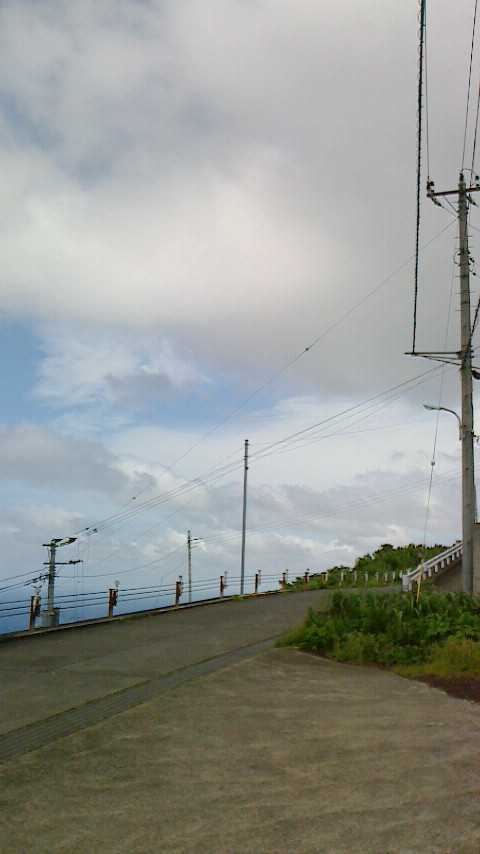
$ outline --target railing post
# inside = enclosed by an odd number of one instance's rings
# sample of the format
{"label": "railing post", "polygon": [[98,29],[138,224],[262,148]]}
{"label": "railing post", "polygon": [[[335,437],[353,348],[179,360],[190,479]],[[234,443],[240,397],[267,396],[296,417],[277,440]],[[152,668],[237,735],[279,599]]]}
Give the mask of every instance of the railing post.
{"label": "railing post", "polygon": [[30,599],[30,608],[29,627],[28,631],[34,631],[35,627],[35,618],[40,615],[40,597],[37,595],[32,595]]}
{"label": "railing post", "polygon": [[223,598],[225,589],[228,585],[227,584],[227,574],[225,571],[225,575],[220,576],[220,597]]}
{"label": "railing post", "polygon": [[113,615],[113,609],[117,602],[117,588],[109,588],[108,611],[108,616],[110,619]]}
{"label": "railing post", "polygon": [[115,587],[109,589],[108,610],[108,616],[110,619],[113,615],[113,608],[117,605],[118,597],[118,592],[119,582],[115,580]]}
{"label": "railing post", "polygon": [[183,590],[183,582],[182,577],[180,574],[179,578],[176,583],[175,592],[175,607],[178,607],[180,598],[182,594]]}
{"label": "railing post", "polygon": [[260,578],[260,572],[257,572],[255,575],[254,594],[256,595],[258,594],[258,590]]}

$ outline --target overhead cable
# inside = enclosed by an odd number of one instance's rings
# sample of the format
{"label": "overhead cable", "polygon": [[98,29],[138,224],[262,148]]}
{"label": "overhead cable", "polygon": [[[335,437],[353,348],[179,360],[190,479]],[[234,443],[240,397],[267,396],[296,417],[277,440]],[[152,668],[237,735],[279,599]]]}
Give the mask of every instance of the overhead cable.
{"label": "overhead cable", "polygon": [[417,112],[417,162],[416,185],[416,217],[415,250],[414,295],[413,329],[412,354],[415,354],[418,293],[419,255],[421,196],[421,168],[422,146],[423,73],[424,67],[424,50],[426,23],[426,0],[420,0],[419,25],[418,73]]}

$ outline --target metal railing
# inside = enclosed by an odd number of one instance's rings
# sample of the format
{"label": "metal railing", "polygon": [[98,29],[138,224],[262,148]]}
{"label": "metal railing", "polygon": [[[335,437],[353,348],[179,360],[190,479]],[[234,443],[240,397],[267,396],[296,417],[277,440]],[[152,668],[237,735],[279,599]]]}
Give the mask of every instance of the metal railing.
{"label": "metal railing", "polygon": [[427,561],[421,563],[416,567],[403,574],[402,581],[402,586],[404,591],[411,591],[413,583],[418,582],[419,578],[431,578],[444,572],[453,563],[457,562],[462,557],[462,543],[458,542],[448,549]]}

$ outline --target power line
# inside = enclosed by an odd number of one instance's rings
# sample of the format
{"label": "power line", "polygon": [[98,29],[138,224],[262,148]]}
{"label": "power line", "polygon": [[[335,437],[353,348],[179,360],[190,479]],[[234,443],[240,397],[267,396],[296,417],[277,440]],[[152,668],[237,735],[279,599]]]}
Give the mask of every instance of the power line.
{"label": "power line", "polygon": [[[270,444],[251,455],[255,461],[276,453],[284,453],[308,443],[319,441],[324,438],[339,434],[347,426],[352,426],[352,423],[338,427],[342,421],[351,421],[354,417],[356,423],[370,416],[372,412],[365,413],[365,408],[372,409],[385,406],[417,385],[427,380],[441,370],[443,366],[436,366],[415,377],[396,385],[392,388],[343,411]],[[205,486],[241,467],[243,460],[240,458],[230,465],[214,469],[193,481],[184,484],[177,490],[173,490],[134,508],[129,511],[131,515],[150,509],[177,496],[181,492],[196,490],[201,486]],[[139,571],[171,556],[183,547],[179,546],[176,550],[129,570],[89,575],[82,574],[82,577],[100,577]],[[338,429],[327,436],[307,435],[334,427],[336,422]],[[184,504],[147,531],[146,533],[166,521],[186,506]],[[114,552],[103,558],[96,565],[125,550],[128,546],[122,546]],[[7,581],[25,577],[26,572],[3,580]],[[21,586],[20,583],[1,590],[5,591]],[[110,517],[110,525],[114,524],[116,517]],[[187,504],[194,500],[195,495]]]}
{"label": "power line", "polygon": [[430,369],[412,378],[399,384],[386,391],[374,396],[359,404],[349,407],[341,412],[327,418],[310,426],[268,445],[261,451],[256,452],[251,455],[251,459],[256,459],[267,455],[270,450],[282,445],[286,444],[313,431],[331,424],[338,420],[344,420],[345,417],[350,418],[357,412],[368,405],[372,405],[386,396],[398,391],[402,390],[402,394],[426,379],[433,376],[441,370],[440,365]]}
{"label": "power line", "polygon": [[422,111],[424,56],[424,50],[426,23],[426,0],[420,0],[419,29],[418,85],[417,102],[417,163],[416,186],[416,216],[415,249],[414,294],[414,306],[412,352],[414,355],[416,344],[417,303],[418,301],[419,247],[420,231],[421,196],[421,166],[422,144]]}
{"label": "power line", "polygon": [[[173,468],[203,442],[207,438],[243,408],[291,367],[360,307],[404,269],[417,255],[412,255],[391,273],[347,310],[332,324],[326,329],[298,354],[287,362],[274,374],[205,434],[170,465],[165,467],[165,471],[157,478],[152,479],[150,485],[161,480],[167,471],[173,472]],[[136,507],[129,507],[136,499],[134,495],[121,509],[119,513],[114,514],[74,533],[77,538],[86,537],[113,523],[117,524],[120,518],[130,519],[129,508],[135,515]],[[417,251],[421,252],[434,242],[453,224],[449,223]],[[149,502],[144,502],[140,507],[146,507]],[[149,486],[137,494],[140,495]]]}
{"label": "power line", "polygon": [[[251,455],[255,462],[276,453],[285,453],[303,446],[338,434],[345,429],[345,424],[326,436],[307,435],[334,427],[336,423],[341,425],[342,421],[357,423],[397,399],[409,390],[432,377],[441,370],[442,366],[437,365],[419,375],[352,407],[270,444]],[[244,460],[240,459],[228,466],[207,472],[203,476],[185,484],[180,487],[128,510],[129,518],[175,498],[180,494],[207,486],[242,466]],[[128,548],[128,543],[95,563],[96,566]],[[154,527],[164,523],[187,505],[185,504],[158,522]],[[157,563],[156,559],[148,564],[143,564],[128,571],[136,571]],[[102,577],[102,573],[93,575],[86,575],[83,577]],[[108,525],[113,525],[115,520],[112,516]],[[125,521],[125,510],[120,517]],[[193,496],[187,504],[191,503],[197,496]],[[114,575],[119,573],[111,572],[104,575]],[[373,411],[365,413],[366,408]]]}
{"label": "power line", "polygon": [[[412,388],[429,379],[445,367],[436,365],[419,375],[396,386],[342,412],[321,421],[266,446],[252,454],[253,460],[259,460],[277,453],[285,453],[311,443],[337,435],[348,426],[353,424],[344,425],[326,436],[307,436],[312,433],[328,429],[341,422],[356,419],[353,423],[358,423],[392,402]],[[89,574],[83,574],[83,578],[104,577],[139,571],[154,565],[179,551],[183,547],[179,545],[177,549],[153,560],[128,570]],[[214,470],[201,478],[183,485],[182,490],[195,489],[200,485],[205,486],[224,476],[226,466],[219,471]],[[155,505],[168,501],[173,497],[170,492],[149,501],[147,506],[138,505],[129,512],[138,513],[151,509]],[[118,554],[125,551],[129,544],[126,544],[98,561],[94,567]],[[190,501],[178,508],[151,528],[146,533],[166,521],[194,500],[196,495]],[[242,465],[243,460],[238,460],[237,469]],[[365,408],[373,411],[364,413]]]}
{"label": "power line", "polygon": [[473,145],[472,151],[471,172],[475,175],[475,166],[476,144],[477,140],[478,124],[480,105],[480,85],[479,83],[477,101],[476,114]]}
{"label": "power line", "polygon": [[467,135],[469,109],[471,85],[472,69],[475,36],[477,9],[477,4],[478,0],[475,0],[474,14],[472,32],[471,46],[469,68],[468,78],[467,97],[464,134],[462,157],[462,171],[464,170]]}
{"label": "power line", "polygon": [[[429,484],[429,479],[423,479],[415,483],[393,488],[385,492],[364,498],[355,499],[308,514],[281,520],[274,520],[255,526],[248,527],[251,533],[258,532],[311,522],[337,515],[374,504],[379,504],[426,488]],[[237,530],[229,533],[202,537],[205,543],[216,543],[240,538],[241,534]],[[459,471],[452,471],[437,477],[437,483],[443,484],[459,478]]]}
{"label": "power line", "polygon": [[[304,440],[305,436],[315,430],[323,429],[345,419],[352,419],[355,414],[367,407],[371,407],[393,393],[397,396],[404,393],[437,373],[441,370],[441,366],[436,365],[419,375],[401,383],[386,391],[372,397],[343,411],[269,444],[261,450],[252,454],[252,459],[260,459],[273,453],[278,449],[282,449],[300,439]],[[208,471],[201,476],[174,489],[149,500],[117,515],[110,518],[107,524],[111,525],[118,521],[122,521],[133,516],[151,509],[176,498],[180,495],[193,490],[197,490],[239,469],[243,464],[243,460],[239,459],[229,465]]]}

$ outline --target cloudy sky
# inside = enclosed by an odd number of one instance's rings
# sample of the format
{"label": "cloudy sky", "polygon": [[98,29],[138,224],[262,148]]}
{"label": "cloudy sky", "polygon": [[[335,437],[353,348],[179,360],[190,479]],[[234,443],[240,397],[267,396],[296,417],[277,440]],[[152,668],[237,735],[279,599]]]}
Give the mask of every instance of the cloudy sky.
{"label": "cloudy sky", "polygon": [[[404,355],[411,348],[415,225],[418,2],[289,0],[1,0],[0,11],[1,272],[0,289],[2,422],[0,426],[1,579],[17,576],[19,585],[38,574],[47,555],[42,543],[83,532],[64,556],[84,563],[62,569],[59,583],[75,572],[86,586],[105,590],[117,576],[125,587],[145,586],[185,572],[187,529],[201,541],[192,556],[196,579],[239,574],[244,439],[250,442],[246,570],[297,574],[353,561],[386,541],[396,545],[423,541],[433,446],[436,464],[425,539],[448,544],[460,536],[458,438],[453,418],[426,413],[423,402],[459,408],[457,370]],[[462,162],[471,166],[479,61],[475,45],[465,156],[463,152],[474,0],[437,0],[428,17],[428,149],[424,145],[422,185],[428,168],[437,189],[455,189]],[[423,201],[417,343],[418,350],[459,348],[455,214]],[[480,216],[472,210],[471,249],[475,258]],[[478,299],[473,278],[472,305]]]}

